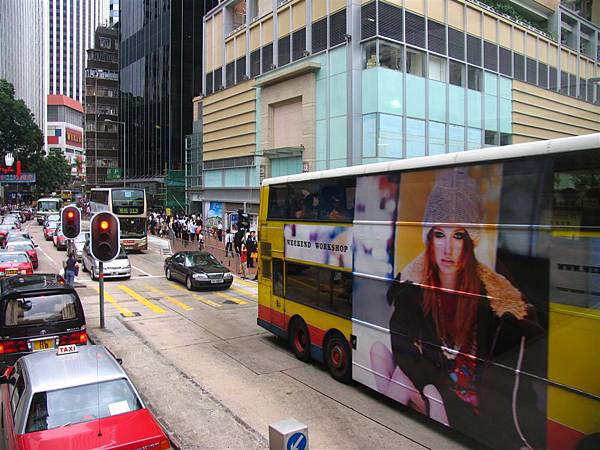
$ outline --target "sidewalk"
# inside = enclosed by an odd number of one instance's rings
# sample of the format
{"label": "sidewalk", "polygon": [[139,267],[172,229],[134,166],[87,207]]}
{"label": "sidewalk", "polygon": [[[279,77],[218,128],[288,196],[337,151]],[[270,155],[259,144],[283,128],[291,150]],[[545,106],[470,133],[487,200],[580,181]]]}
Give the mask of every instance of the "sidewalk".
{"label": "sidewalk", "polygon": [[[241,271],[241,268],[238,255],[230,256],[225,256],[224,242],[220,242],[216,239],[209,236],[206,236],[204,240],[205,244],[203,250],[210,252],[236,275],[240,275]],[[170,240],[171,244],[171,250],[173,254],[182,251],[191,251],[198,250],[197,241],[188,241],[177,238],[173,238]],[[248,279],[252,280],[256,276],[257,270],[257,263],[255,260],[253,268],[248,268]]]}

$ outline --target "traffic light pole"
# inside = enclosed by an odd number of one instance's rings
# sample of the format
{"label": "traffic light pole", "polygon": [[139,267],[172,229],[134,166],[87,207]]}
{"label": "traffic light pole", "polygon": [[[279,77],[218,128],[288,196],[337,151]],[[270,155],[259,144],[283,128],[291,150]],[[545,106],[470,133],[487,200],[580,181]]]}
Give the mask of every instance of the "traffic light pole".
{"label": "traffic light pole", "polygon": [[105,328],[104,311],[104,281],[103,266],[103,262],[99,260],[99,272],[98,276],[99,280],[99,297],[100,319],[100,327],[101,329]]}

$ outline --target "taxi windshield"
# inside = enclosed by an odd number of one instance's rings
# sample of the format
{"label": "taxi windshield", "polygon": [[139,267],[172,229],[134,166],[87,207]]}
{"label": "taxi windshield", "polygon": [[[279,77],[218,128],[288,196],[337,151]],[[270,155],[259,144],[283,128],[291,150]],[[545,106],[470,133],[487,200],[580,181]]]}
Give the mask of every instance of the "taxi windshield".
{"label": "taxi windshield", "polygon": [[41,431],[130,412],[141,409],[142,405],[127,379],[118,379],[110,381],[85,385],[45,392],[36,393],[33,397],[27,421],[26,433]]}
{"label": "taxi windshield", "polygon": [[58,294],[42,295],[30,297],[9,299],[6,303],[4,314],[4,325],[7,327],[20,326],[26,326],[34,324],[65,320],[77,319],[76,308],[76,297],[71,293]]}
{"label": "taxi windshield", "polygon": [[7,254],[0,253],[0,263],[27,263],[28,259],[27,255],[23,253]]}

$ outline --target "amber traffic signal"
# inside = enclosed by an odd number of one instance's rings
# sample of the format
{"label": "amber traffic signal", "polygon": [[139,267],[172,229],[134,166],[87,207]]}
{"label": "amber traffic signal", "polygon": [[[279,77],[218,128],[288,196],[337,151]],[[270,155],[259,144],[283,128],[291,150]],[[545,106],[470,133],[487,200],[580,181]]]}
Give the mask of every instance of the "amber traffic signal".
{"label": "amber traffic signal", "polygon": [[94,215],[91,221],[90,228],[90,249],[93,256],[98,260],[104,262],[111,261],[116,258],[119,253],[120,247],[120,224],[118,218],[113,214],[109,212],[101,212]]}
{"label": "amber traffic signal", "polygon": [[81,213],[79,209],[75,206],[68,206],[62,209],[61,216],[61,227],[63,235],[68,239],[74,239],[80,234],[81,226]]}

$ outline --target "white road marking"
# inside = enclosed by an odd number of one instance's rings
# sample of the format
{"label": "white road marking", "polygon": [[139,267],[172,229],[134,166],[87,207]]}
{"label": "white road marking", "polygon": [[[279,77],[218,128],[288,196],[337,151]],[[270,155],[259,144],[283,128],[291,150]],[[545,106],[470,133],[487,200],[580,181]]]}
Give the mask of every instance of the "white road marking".
{"label": "white road marking", "polygon": [[148,276],[149,277],[156,277],[151,274],[137,267],[132,265],[131,267],[136,270],[137,270],[142,273]]}

